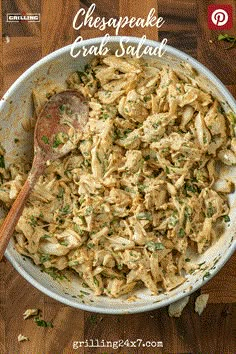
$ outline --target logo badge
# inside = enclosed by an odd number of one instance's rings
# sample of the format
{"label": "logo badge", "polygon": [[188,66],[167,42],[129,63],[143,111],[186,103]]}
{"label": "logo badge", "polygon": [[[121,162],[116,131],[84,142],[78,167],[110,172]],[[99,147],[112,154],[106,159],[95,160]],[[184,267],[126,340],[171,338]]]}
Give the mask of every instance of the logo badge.
{"label": "logo badge", "polygon": [[7,13],[7,20],[8,24],[10,22],[40,22],[40,14],[38,13],[27,13],[23,12],[21,13]]}
{"label": "logo badge", "polygon": [[219,5],[213,4],[208,6],[208,28],[212,30],[227,30],[232,28],[233,26],[233,9],[231,5]]}

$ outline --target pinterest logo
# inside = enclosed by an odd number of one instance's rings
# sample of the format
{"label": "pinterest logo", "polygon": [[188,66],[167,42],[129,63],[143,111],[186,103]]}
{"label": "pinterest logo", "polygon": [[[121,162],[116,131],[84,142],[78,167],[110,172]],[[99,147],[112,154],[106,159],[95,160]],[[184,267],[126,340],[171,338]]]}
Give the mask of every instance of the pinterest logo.
{"label": "pinterest logo", "polygon": [[208,25],[209,29],[214,30],[222,30],[229,29],[233,27],[233,9],[231,5],[217,5],[213,4],[215,5],[209,5],[208,8]]}
{"label": "pinterest logo", "polygon": [[221,9],[218,9],[214,11],[211,16],[211,19],[214,24],[218,26],[224,26],[228,21],[228,14],[225,10]]}

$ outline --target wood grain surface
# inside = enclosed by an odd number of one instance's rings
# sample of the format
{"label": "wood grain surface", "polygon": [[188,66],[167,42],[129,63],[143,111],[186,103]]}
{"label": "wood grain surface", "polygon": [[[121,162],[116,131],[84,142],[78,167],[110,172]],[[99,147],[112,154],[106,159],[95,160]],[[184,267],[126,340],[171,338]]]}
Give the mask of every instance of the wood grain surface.
{"label": "wood grain surface", "polygon": [[[236,352],[236,255],[234,255],[219,273],[200,290],[193,294],[190,301],[180,318],[170,318],[166,308],[142,314],[118,316],[114,315],[97,315],[68,307],[42,294],[22,278],[5,258],[0,264],[0,354],[42,354],[97,353],[141,353],[183,353],[232,354]],[[2,95],[15,80],[30,66],[42,57],[55,50],[74,41],[78,34],[72,27],[73,18],[80,7],[87,9],[93,1],[87,0],[1,0],[0,5],[0,33],[2,40],[0,48],[0,94]],[[236,73],[235,66],[236,49],[226,51],[224,44],[217,41],[218,31],[210,31],[207,26],[207,6],[218,1],[198,0],[96,0],[96,16],[114,17],[123,16],[146,16],[152,6],[166,22],[159,32],[153,28],[123,29],[120,34],[138,36],[146,34],[149,39],[168,38],[168,44],[186,52],[196,58],[216,74],[236,97]],[[72,346],[73,342],[94,339],[113,341],[129,339],[131,341],[138,339],[147,340],[163,341],[163,348],[156,349],[146,348],[124,348],[115,350],[110,348],[82,348],[74,350]],[[22,23],[14,26],[7,25],[5,15],[11,11],[16,12],[41,13],[41,24]],[[53,322],[54,328],[37,327],[32,320],[23,320],[23,312],[28,308],[40,308],[44,319]],[[201,293],[209,293],[209,303],[201,316],[194,312],[194,300]],[[84,27],[80,33],[85,39],[104,35],[101,31]],[[29,337],[30,341],[18,343],[17,338],[19,332]],[[231,4],[235,8],[235,0],[221,0],[220,3]],[[235,35],[235,21],[234,28],[227,32]],[[110,30],[109,34],[113,35],[115,30]]]}

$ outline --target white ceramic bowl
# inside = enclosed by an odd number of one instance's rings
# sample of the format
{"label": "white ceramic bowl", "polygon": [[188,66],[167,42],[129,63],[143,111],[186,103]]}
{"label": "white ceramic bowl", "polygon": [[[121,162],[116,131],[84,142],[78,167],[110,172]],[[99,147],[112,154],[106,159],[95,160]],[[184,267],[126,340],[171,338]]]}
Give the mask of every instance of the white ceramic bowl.
{"label": "white ceramic bowl", "polygon": [[[179,287],[169,292],[155,296],[150,295],[147,290],[139,290],[135,293],[138,297],[135,302],[127,301],[128,296],[121,299],[111,299],[103,296],[97,297],[93,295],[81,296],[80,290],[88,290],[83,288],[77,280],[73,280],[70,284],[66,280],[59,284],[46,274],[41,272],[39,267],[35,265],[28,259],[24,258],[15,251],[13,239],[10,243],[5,254],[7,258],[21,275],[34,286],[49,296],[67,305],[85,310],[109,314],[136,313],[156,309],[167,305],[191,293],[200,287],[219,271],[235,250],[236,246],[235,238],[236,228],[236,209],[234,203],[235,193],[229,196],[231,208],[230,218],[231,222],[217,242],[202,255],[196,258],[197,263],[205,262],[199,270],[188,276],[186,282]],[[27,70],[9,89],[0,103],[1,122],[0,140],[6,150],[6,163],[14,161],[16,154],[32,156],[32,132],[28,133],[23,130],[21,124],[23,117],[30,117],[32,113],[31,91],[39,81],[43,82],[48,79],[63,84],[69,73],[83,69],[84,65],[91,60],[91,56],[72,58],[70,54],[70,46],[66,46],[43,58]],[[197,70],[203,80],[202,85],[211,92],[221,101],[227,102],[224,107],[226,111],[231,110],[236,112],[236,103],[233,97],[216,76],[212,74],[209,70],[197,61],[184,53],[167,45],[167,52],[159,61],[164,64],[168,64],[181,70],[181,62],[187,62]],[[76,46],[79,48],[83,45],[87,47],[94,46],[98,47],[103,38],[97,38],[84,41]],[[120,37],[111,37],[107,46],[114,50],[119,46]],[[140,38],[130,37],[124,37],[129,41],[129,45],[137,46]],[[160,45],[157,41],[146,40],[145,44],[155,48]],[[236,179],[236,170],[230,169],[225,172],[231,174],[232,178]],[[14,144],[14,140],[17,135],[21,137],[19,145]]]}

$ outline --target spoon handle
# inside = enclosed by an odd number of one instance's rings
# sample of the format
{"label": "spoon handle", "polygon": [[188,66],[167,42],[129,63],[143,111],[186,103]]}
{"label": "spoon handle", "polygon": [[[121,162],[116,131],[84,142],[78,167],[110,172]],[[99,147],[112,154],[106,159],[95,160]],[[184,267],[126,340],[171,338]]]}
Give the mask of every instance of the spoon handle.
{"label": "spoon handle", "polygon": [[10,239],[14,232],[15,228],[22,213],[26,202],[30,193],[32,190],[39,176],[42,172],[42,168],[34,168],[38,165],[33,163],[33,166],[29,175],[17,197],[7,215],[0,228],[0,261],[1,261]]}

